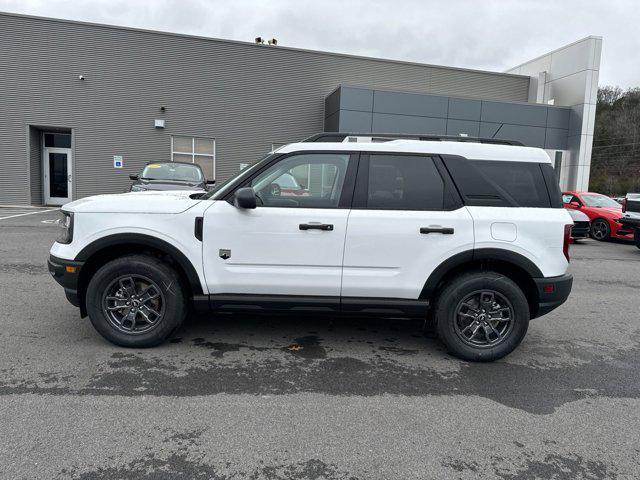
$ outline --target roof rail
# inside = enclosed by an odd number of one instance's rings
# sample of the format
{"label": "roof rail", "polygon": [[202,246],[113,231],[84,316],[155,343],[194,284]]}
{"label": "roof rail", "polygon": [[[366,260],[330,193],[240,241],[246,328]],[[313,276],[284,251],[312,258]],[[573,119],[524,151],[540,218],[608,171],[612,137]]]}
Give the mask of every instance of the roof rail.
{"label": "roof rail", "polygon": [[366,139],[370,142],[383,142],[404,139],[408,140],[431,141],[451,141],[477,143],[519,146],[524,146],[521,142],[513,140],[448,135],[416,134],[373,133],[352,133],[330,132],[323,132],[311,136],[304,139],[303,142],[358,142],[358,138]]}

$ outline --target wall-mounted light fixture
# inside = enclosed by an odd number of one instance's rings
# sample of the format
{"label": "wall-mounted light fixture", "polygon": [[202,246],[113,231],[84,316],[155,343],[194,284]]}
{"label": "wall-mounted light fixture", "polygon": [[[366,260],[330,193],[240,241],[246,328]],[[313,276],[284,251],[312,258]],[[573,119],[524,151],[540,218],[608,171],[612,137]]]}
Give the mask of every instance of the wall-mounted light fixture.
{"label": "wall-mounted light fixture", "polygon": [[78,75],[78,79],[82,81],[85,80],[85,76],[83,75]]}
{"label": "wall-mounted light fixture", "polygon": [[155,119],[154,123],[154,127],[157,129],[161,129],[165,128],[165,120],[163,119]]}

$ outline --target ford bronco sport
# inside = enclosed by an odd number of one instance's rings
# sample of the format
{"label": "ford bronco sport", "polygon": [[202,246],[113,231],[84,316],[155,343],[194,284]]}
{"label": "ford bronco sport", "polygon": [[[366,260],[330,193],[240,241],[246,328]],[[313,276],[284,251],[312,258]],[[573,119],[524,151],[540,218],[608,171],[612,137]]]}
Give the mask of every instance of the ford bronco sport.
{"label": "ford bronco sport", "polygon": [[[346,134],[318,134],[304,141],[282,147],[211,192],[151,192],[93,196],[69,203],[62,208],[61,235],[51,249],[48,270],[64,288],[67,297],[107,340],[125,347],[146,347],[161,344],[183,321],[189,307],[221,311],[287,311],[430,319],[448,350],[461,359],[490,362],[511,352],[524,338],[530,319],[544,315],[564,302],[571,291],[572,277],[567,272],[571,217],[562,207],[561,195],[548,155],[542,150],[506,142],[458,137],[375,138]],[[292,177],[300,188],[295,191],[278,182],[290,182]]]}

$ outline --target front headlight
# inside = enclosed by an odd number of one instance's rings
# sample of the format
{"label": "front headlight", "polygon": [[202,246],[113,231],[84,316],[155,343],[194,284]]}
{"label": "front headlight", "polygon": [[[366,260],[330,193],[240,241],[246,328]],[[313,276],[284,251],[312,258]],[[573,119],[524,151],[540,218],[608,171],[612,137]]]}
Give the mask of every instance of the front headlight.
{"label": "front headlight", "polygon": [[142,186],[138,185],[132,185],[131,188],[130,192],[146,191],[146,188]]}
{"label": "front headlight", "polygon": [[60,217],[57,222],[57,224],[60,230],[57,238],[56,242],[63,244],[68,244],[72,242],[73,236],[73,213],[60,210]]}

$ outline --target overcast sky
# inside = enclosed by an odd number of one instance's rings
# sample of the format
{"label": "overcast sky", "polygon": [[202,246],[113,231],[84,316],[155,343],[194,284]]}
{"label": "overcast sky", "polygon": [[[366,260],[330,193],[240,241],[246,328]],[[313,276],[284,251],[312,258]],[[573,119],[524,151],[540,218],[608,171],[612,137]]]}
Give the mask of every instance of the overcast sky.
{"label": "overcast sky", "polygon": [[601,35],[603,39],[600,85],[640,86],[640,3],[633,0],[376,0],[165,0],[147,1],[123,0],[0,0],[0,10],[14,12],[247,41],[257,36],[276,37],[281,45],[460,67],[501,71],[588,35]]}

